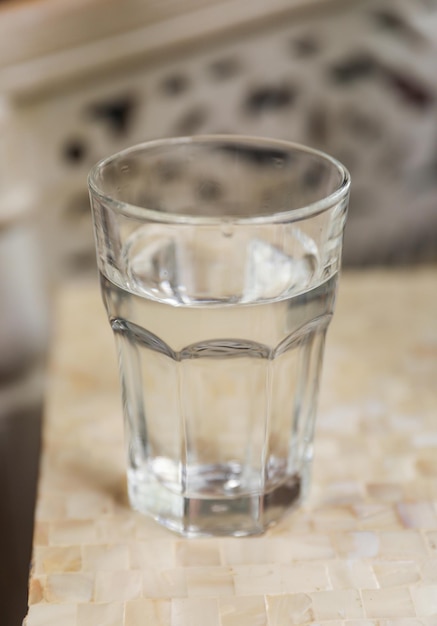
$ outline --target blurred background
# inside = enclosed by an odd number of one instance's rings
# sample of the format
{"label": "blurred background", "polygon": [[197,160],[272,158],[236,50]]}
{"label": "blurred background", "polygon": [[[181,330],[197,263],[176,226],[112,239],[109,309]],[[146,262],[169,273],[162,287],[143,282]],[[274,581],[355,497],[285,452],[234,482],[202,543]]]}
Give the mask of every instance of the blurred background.
{"label": "blurred background", "polygon": [[86,183],[87,172],[97,160],[131,144],[157,137],[206,133],[239,133],[293,140],[325,150],[342,161],[352,172],[353,188],[344,249],[344,266],[353,267],[433,263],[437,258],[437,0],[156,0],[0,0],[0,490],[0,622],[8,626],[20,624],[27,607],[27,583],[38,458],[45,361],[50,337],[52,296],[64,281],[81,276],[96,276],[95,254]]}

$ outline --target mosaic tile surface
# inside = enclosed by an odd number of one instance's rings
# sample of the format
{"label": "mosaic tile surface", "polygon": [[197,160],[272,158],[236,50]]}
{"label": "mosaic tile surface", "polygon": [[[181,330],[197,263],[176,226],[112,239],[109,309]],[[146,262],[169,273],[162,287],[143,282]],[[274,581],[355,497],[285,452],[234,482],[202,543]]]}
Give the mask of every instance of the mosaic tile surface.
{"label": "mosaic tile surface", "polygon": [[342,278],[336,314],[328,336],[317,433],[313,485],[310,497],[303,508],[289,515],[261,538],[184,540],[128,509],[125,487],[121,410],[114,348],[96,283],[73,284],[59,293],[45,415],[44,437],[26,626],[282,626],[307,623],[334,626],[435,626],[437,622],[437,267],[412,271],[345,273]]}

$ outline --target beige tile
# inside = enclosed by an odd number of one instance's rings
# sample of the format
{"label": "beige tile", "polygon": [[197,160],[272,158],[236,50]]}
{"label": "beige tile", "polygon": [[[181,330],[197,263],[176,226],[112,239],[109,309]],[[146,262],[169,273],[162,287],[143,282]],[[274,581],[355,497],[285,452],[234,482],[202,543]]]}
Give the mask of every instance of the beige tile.
{"label": "beige tile", "polygon": [[284,564],[280,567],[282,583],[281,590],[284,593],[291,594],[301,592],[307,592],[324,590],[328,589],[330,585],[327,573],[327,566],[322,562],[318,563],[310,562],[303,562],[290,565]]}
{"label": "beige tile", "polygon": [[379,554],[381,559],[415,560],[427,557],[427,552],[424,540],[419,532],[410,530],[400,531],[383,532],[379,534],[380,548]]}
{"label": "beige tile", "polygon": [[187,586],[187,594],[194,597],[205,596],[216,597],[235,595],[234,580],[232,571],[230,567],[189,567],[185,569],[185,575]]}
{"label": "beige tile", "polygon": [[95,602],[120,602],[138,598],[142,596],[142,581],[141,572],[132,570],[133,571],[97,572],[95,580]]}
{"label": "beige tile", "polygon": [[220,598],[219,602],[221,622],[221,626],[268,626],[265,600],[263,596],[248,596],[246,597],[232,597]]}
{"label": "beige tile", "polygon": [[373,567],[380,587],[384,588],[398,586],[407,586],[418,582],[421,578],[418,566],[414,561],[384,561],[382,562],[374,563]]}
{"label": "beige tile", "polygon": [[184,568],[173,568],[175,569],[163,570],[146,569],[142,571],[142,580],[143,596],[147,598],[162,598],[169,597],[174,598],[187,596],[187,587],[186,572]]}
{"label": "beige tile", "polygon": [[349,531],[358,530],[358,521],[357,517],[350,506],[339,506],[335,507],[324,507],[316,510],[313,517],[313,527],[316,532],[322,532]]}
{"label": "beige tile", "polygon": [[105,543],[109,544],[114,543],[128,542],[135,539],[136,531],[136,522],[135,517],[127,512],[128,513],[112,516],[102,517],[96,520],[95,540],[87,543]]}
{"label": "beige tile", "polygon": [[284,538],[280,537],[264,538],[253,538],[226,540],[221,541],[222,563],[228,565],[282,563],[291,563],[295,561],[318,560],[333,558],[335,554],[329,536],[319,533],[293,533]]}
{"label": "beige tile", "polygon": [[431,532],[427,532],[425,535],[427,543],[428,546],[431,553],[435,555],[437,554],[437,531],[433,531]]}
{"label": "beige tile", "polygon": [[42,522],[36,519],[34,525],[33,542],[33,546],[49,546],[49,522]]}
{"label": "beige tile", "polygon": [[437,583],[437,558],[432,559],[428,559],[422,562],[420,567],[422,578],[424,582],[433,583],[433,582]]}
{"label": "beige tile", "polygon": [[316,620],[337,620],[358,618],[365,617],[359,592],[354,589],[346,589],[344,590],[333,590],[315,593],[311,594],[313,609]]}
{"label": "beige tile", "polygon": [[38,577],[34,576],[29,580],[28,593],[28,604],[31,605],[39,603],[44,600],[44,596],[46,584],[46,576],[42,576]]}
{"label": "beige tile", "polygon": [[348,559],[350,560],[334,561],[329,562],[327,566],[330,581],[333,589],[350,589],[377,588],[378,586],[374,571],[371,565],[365,561],[356,560]]}
{"label": "beige tile", "polygon": [[[427,476],[419,478],[416,475],[415,479],[405,484],[403,488],[404,494],[403,498],[400,500],[408,503],[412,503],[420,501],[437,501],[437,482],[434,477]],[[418,465],[419,461],[417,461],[416,466]],[[435,450],[433,450],[433,454],[435,454]]]}
{"label": "beige tile", "polygon": [[54,494],[46,493],[38,499],[36,510],[36,516],[39,521],[46,521],[48,522],[60,520],[64,520],[66,517],[65,496],[60,494]]}
{"label": "beige tile", "polygon": [[358,521],[359,529],[364,530],[373,530],[378,531],[402,529],[402,525],[396,510],[392,505],[379,503],[360,503],[354,507]]}
{"label": "beige tile", "polygon": [[311,597],[306,594],[284,594],[280,595],[268,595],[266,599],[267,604],[268,626],[286,626],[294,624],[300,624],[313,621],[314,616]]}
{"label": "beige tile", "polygon": [[82,567],[82,560],[80,546],[45,547],[37,546],[34,550],[33,560],[35,573],[74,572],[80,571]]}
{"label": "beige tile", "polygon": [[325,488],[323,492],[323,505],[350,505],[362,501],[364,497],[365,489],[364,484],[360,481],[341,481],[335,482],[331,481]]}
{"label": "beige tile", "polygon": [[435,453],[435,446],[430,448],[417,451],[417,455],[416,466],[420,474],[420,475],[432,478],[433,480],[437,475],[437,461]]}
{"label": "beige tile", "polygon": [[93,520],[72,520],[70,521],[59,522],[50,524],[49,529],[49,544],[54,546],[59,545],[70,546],[74,545],[79,546],[83,544],[97,543],[96,528]]}
{"label": "beige tile", "polygon": [[399,617],[401,618],[388,619],[378,620],[378,626],[425,626],[425,621],[421,619]]}
{"label": "beige tile", "polygon": [[209,540],[201,540],[194,542],[187,540],[183,540],[176,543],[176,564],[180,566],[200,566],[204,565],[217,566],[221,564],[218,542]]}
{"label": "beige tile", "polygon": [[427,624],[425,619],[416,619],[412,617],[398,617],[400,618],[378,620],[378,626],[432,626]]}
{"label": "beige tile", "polygon": [[93,600],[94,592],[94,578],[90,575],[82,573],[54,573],[47,575],[47,580],[44,592],[44,597],[46,601],[53,603],[71,603],[88,602]]}
{"label": "beige tile", "polygon": [[130,515],[133,519],[135,528],[133,539],[134,538],[138,541],[147,541],[154,540],[158,541],[163,540],[169,540],[170,537],[173,537],[169,530],[164,527],[148,516],[130,511]]}
{"label": "beige tile", "polygon": [[402,497],[403,491],[403,486],[399,483],[388,483],[379,482],[375,483],[367,483],[367,492],[370,498],[380,501],[390,503],[395,503],[400,501]]}
{"label": "beige tile", "polygon": [[30,607],[26,623],[26,626],[77,626],[77,605],[65,604],[56,604],[51,605],[45,604],[38,604]]}
{"label": "beige tile", "polygon": [[287,538],[277,539],[272,546],[273,563],[292,563],[296,561],[304,561],[321,560],[333,558],[335,554],[330,538],[327,534],[319,533],[290,534]]}
{"label": "beige tile", "polygon": [[224,539],[220,541],[220,548],[221,556],[220,560],[223,565],[260,564],[271,563],[274,558],[271,547],[274,542],[271,540],[260,538],[247,538],[243,539]]}
{"label": "beige tile", "polygon": [[69,495],[65,503],[65,514],[67,518],[76,520],[81,519],[89,519],[111,514],[114,510],[114,503],[113,499],[103,494],[96,492],[89,493],[83,492],[77,492]]}
{"label": "beige tile", "polygon": [[176,567],[175,542],[168,538],[165,540],[144,541],[132,542],[129,543],[130,562],[130,567],[134,569],[172,569]]}
{"label": "beige tile", "polygon": [[186,598],[182,599],[173,599],[171,602],[171,626],[220,626],[220,620],[218,600],[215,598]]}
{"label": "beige tile", "polygon": [[143,599],[132,600],[125,603],[125,613],[124,622],[119,622],[125,626],[171,626],[171,601],[168,599]]}
{"label": "beige tile", "polygon": [[81,604],[78,606],[77,619],[77,626],[122,626],[123,624],[124,607],[122,603],[113,602],[113,603]]}
{"label": "beige tile", "polygon": [[380,539],[377,533],[369,531],[360,531],[358,532],[336,534],[332,536],[332,541],[339,555],[344,558],[349,559],[376,558],[379,554],[380,546]]}
{"label": "beige tile", "polygon": [[431,502],[402,502],[397,504],[397,510],[400,517],[405,528],[430,529],[437,529],[437,514]]}
{"label": "beige tile", "polygon": [[280,593],[282,592],[282,573],[279,565],[241,565],[232,568],[235,588],[235,595],[239,596],[252,595],[258,595]]}
{"label": "beige tile", "polygon": [[362,597],[365,610],[368,617],[373,618],[390,618],[415,617],[416,613],[408,587],[395,587],[393,588],[370,590],[362,590]]}
{"label": "beige tile", "polygon": [[117,544],[113,545],[86,545],[82,547],[83,570],[91,572],[104,571],[121,571],[129,569],[129,550],[127,544]]}
{"label": "beige tile", "polygon": [[428,617],[437,616],[437,584],[433,585],[425,585],[421,587],[413,587],[411,590],[412,597],[416,608],[417,616],[422,617]]}

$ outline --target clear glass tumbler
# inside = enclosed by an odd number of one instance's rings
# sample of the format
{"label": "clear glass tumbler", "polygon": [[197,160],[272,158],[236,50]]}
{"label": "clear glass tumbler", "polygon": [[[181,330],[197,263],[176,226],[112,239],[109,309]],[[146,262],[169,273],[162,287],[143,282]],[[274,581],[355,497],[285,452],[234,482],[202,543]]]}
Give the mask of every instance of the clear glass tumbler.
{"label": "clear glass tumbler", "polygon": [[118,349],[128,460],[128,488],[131,505],[171,529],[187,536],[220,535],[239,536],[260,533],[303,498],[308,486],[312,458],[314,426],[325,333],[333,313],[350,181],[347,170],[335,159],[308,148],[281,141],[235,136],[209,136],[154,141],[130,148],[95,165],[89,177],[102,295]]}

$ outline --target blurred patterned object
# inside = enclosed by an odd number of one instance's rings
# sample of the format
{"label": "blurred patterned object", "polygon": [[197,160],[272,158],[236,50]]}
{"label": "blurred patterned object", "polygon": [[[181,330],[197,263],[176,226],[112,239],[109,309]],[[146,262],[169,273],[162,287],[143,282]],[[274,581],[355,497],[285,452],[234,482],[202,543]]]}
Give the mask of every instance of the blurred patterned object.
{"label": "blurred patterned object", "polygon": [[436,0],[363,0],[352,3],[337,1],[212,2],[208,0],[182,3],[142,3],[132,0],[122,5],[108,0],[101,2],[35,2],[4,11],[0,25],[0,83],[7,156],[2,159],[2,172],[8,187],[32,189],[28,197],[40,216],[48,264],[54,282],[69,274],[94,268],[94,251],[86,188],[86,173],[96,160],[128,145],[155,137],[223,132],[269,136],[305,143],[329,152],[344,162],[353,175],[353,188],[344,254],[346,265],[418,262],[437,258],[437,74],[437,4]]}

